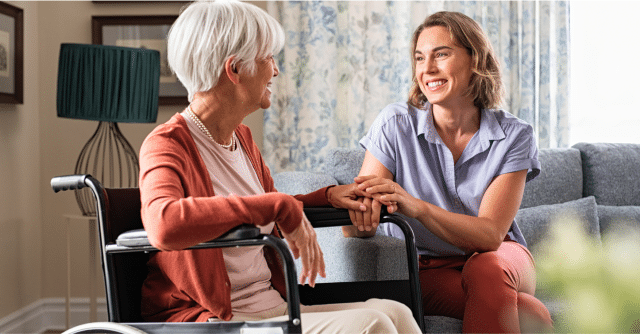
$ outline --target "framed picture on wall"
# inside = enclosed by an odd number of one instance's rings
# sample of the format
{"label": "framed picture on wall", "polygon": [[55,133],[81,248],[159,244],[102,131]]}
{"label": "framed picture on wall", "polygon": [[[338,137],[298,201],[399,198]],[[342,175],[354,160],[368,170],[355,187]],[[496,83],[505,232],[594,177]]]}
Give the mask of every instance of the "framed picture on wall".
{"label": "framed picture on wall", "polygon": [[159,51],[161,60],[159,99],[159,105],[171,105],[188,104],[186,90],[169,68],[167,59],[166,40],[170,27],[177,18],[177,15],[167,15],[163,16],[92,16],[92,43],[95,44],[154,49]]}
{"label": "framed picture on wall", "polygon": [[24,36],[23,13],[22,9],[8,4],[4,2],[0,2],[0,103],[19,104],[23,104],[23,64]]}

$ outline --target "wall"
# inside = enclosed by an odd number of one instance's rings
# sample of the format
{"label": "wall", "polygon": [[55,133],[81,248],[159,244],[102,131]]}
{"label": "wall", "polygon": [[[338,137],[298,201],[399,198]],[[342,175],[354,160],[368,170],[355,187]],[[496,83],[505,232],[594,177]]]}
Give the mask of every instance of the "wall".
{"label": "wall", "polygon": [[0,104],[0,248],[0,317],[9,314],[17,309],[34,301],[40,297],[43,275],[41,265],[42,245],[41,192],[42,188],[40,170],[40,133],[39,96],[37,88],[39,86],[38,39],[38,4],[31,2],[7,2],[24,10],[24,105]]}
{"label": "wall", "polygon": [[[178,14],[180,4],[98,4],[87,1],[39,2],[40,71],[40,116],[42,123],[40,130],[43,217],[42,224],[43,242],[42,273],[47,276],[42,283],[42,298],[65,296],[66,286],[66,255],[65,214],[80,214],[73,192],[69,192],[54,194],[46,185],[53,176],[71,174],[81,148],[95,130],[98,123],[91,121],[56,118],[56,89],[58,53],[61,43],[91,43],[91,15],[153,15]],[[88,241],[88,225],[79,219],[72,222],[70,231],[73,242],[71,247],[73,275],[71,297],[88,295],[88,261],[87,257]],[[138,148],[147,133],[153,128],[155,124],[122,124],[121,129],[134,148]],[[164,122],[175,112],[180,111],[180,107],[162,107],[159,112],[158,122]],[[99,296],[104,295],[101,283],[97,285]]]}
{"label": "wall", "polygon": [[[21,105],[0,104],[0,192],[0,246],[0,261],[0,319],[42,298],[66,296],[66,221],[63,216],[67,214],[80,214],[72,192],[54,194],[49,185],[51,177],[72,173],[79,151],[97,126],[96,122],[57,118],[55,110],[58,55],[61,43],[91,43],[91,15],[177,15],[182,4],[174,2],[132,3],[96,3],[88,1],[15,1],[9,3],[24,9],[25,25],[25,102]],[[88,297],[88,224],[73,220],[71,225],[72,297]],[[155,126],[181,111],[184,106],[161,106],[156,124],[121,124],[121,130],[137,151],[144,138]],[[245,123],[250,126],[260,147],[262,143],[262,111],[247,117]],[[101,281],[96,288],[99,297],[105,295]],[[264,9],[264,3],[256,3]]]}

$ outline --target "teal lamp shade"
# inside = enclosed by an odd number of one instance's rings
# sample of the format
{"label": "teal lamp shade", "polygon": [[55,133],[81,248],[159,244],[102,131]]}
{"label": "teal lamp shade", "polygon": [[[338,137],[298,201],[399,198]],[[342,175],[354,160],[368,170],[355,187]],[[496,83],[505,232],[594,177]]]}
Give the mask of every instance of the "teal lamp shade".
{"label": "teal lamp shade", "polygon": [[[158,108],[160,76],[160,53],[155,50],[99,45],[71,44],[61,44],[59,60],[57,95],[57,117],[99,121],[97,129],[82,149],[76,163],[74,174],[89,174],[98,179],[107,188],[137,187],[139,168],[137,153],[119,130],[118,122],[135,123],[156,123]],[[75,190],[76,199],[84,216],[96,216],[96,206],[91,192],[86,189]]]}
{"label": "teal lamp shade", "polygon": [[60,50],[57,93],[57,117],[112,122],[143,123],[154,123],[157,119],[160,70],[160,53],[155,50],[88,44],[62,44]]}

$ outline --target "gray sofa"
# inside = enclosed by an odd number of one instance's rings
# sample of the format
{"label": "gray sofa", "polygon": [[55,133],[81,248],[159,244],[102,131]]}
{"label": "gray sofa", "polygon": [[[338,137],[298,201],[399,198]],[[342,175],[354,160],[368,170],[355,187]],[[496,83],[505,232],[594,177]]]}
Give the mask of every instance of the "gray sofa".
{"label": "gray sofa", "polygon": [[[552,224],[563,214],[573,214],[581,219],[575,221],[584,225],[585,230],[599,240],[608,231],[618,228],[628,228],[628,223],[640,228],[640,145],[636,144],[579,143],[570,148],[541,149],[539,157],[542,167],[540,175],[526,185],[523,201],[516,218],[534,257],[541,252],[540,246]],[[339,227],[318,229],[318,236],[327,264],[327,277],[319,282],[346,282],[353,281],[406,279],[406,263],[404,243],[396,239],[380,235],[368,239],[344,238]],[[277,190],[290,194],[306,193],[327,185],[351,183],[359,171],[364,155],[363,150],[333,149],[317,171],[284,172],[273,175]],[[451,332],[461,332],[462,322],[458,319],[436,316],[426,316],[425,321],[426,331],[434,333]],[[557,319],[562,308],[562,296],[555,296],[539,284],[535,295],[549,308],[553,318]]]}

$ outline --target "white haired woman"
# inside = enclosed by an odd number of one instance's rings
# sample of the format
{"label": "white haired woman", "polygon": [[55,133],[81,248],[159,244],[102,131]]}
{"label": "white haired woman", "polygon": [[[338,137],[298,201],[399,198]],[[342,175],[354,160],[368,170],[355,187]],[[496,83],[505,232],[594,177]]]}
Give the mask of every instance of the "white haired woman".
{"label": "white haired woman", "polygon": [[[168,39],[168,59],[171,67],[188,91],[189,104],[186,109],[152,131],[143,143],[140,153],[140,185],[143,223],[152,244],[162,250],[183,250],[155,253],[148,262],[149,272],[143,288],[142,316],[149,321],[208,321],[279,320],[287,317],[287,304],[283,297],[284,283],[281,268],[271,265],[269,250],[260,246],[222,249],[184,250],[188,247],[217,237],[238,224],[257,225],[263,233],[282,234],[296,257],[301,257],[303,266],[300,281],[314,286],[317,275],[325,276],[324,260],[313,229],[302,211],[303,205],[329,205],[357,210],[366,209],[356,200],[356,184],[323,188],[306,195],[291,196],[277,192],[272,179],[248,128],[240,123],[247,115],[270,106],[271,79],[279,74],[273,55],[284,46],[284,34],[278,22],[256,6],[234,1],[219,2],[195,2],[187,7],[172,26]],[[373,299],[365,302],[301,307],[303,332],[308,333],[420,332],[410,310],[403,304],[387,300]]]}

